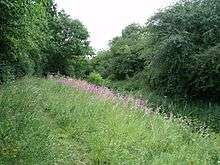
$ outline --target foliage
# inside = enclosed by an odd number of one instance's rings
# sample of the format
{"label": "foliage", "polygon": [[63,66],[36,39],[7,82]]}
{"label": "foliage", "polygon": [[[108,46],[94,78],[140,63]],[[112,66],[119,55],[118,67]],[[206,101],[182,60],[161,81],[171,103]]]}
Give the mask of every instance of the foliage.
{"label": "foliage", "polygon": [[123,79],[134,76],[136,73],[142,71],[144,67],[144,60],[142,56],[142,51],[144,47],[145,42],[144,41],[145,37],[144,28],[139,25],[135,24],[132,24],[128,26],[122,31],[122,35],[118,37],[115,37],[110,43],[110,50],[106,51],[99,52],[95,58],[93,60],[93,65],[95,65],[95,69],[105,78],[118,79],[118,80]]}
{"label": "foliage", "polygon": [[[21,76],[34,74],[39,75],[50,73],[58,73],[69,75],[79,74],[79,68],[86,60],[86,55],[90,55],[91,49],[87,40],[88,36],[89,36],[87,30],[79,20],[72,20],[64,11],[58,12],[54,3],[53,0],[41,0],[37,1],[29,0],[0,0],[0,14],[1,26],[0,30],[1,34],[0,39],[0,45],[1,49],[0,56],[0,82],[5,82],[10,79],[14,79]],[[74,66],[79,67],[73,69]]]}
{"label": "foliage", "polygon": [[52,26],[53,33],[50,45],[48,51],[47,64],[46,68],[46,72],[55,73],[59,72],[61,74],[68,75],[72,76],[80,73],[75,73],[80,71],[78,67],[83,66],[86,61],[86,55],[90,55],[91,51],[91,48],[89,47],[89,43],[87,40],[89,36],[87,29],[84,26],[79,20],[73,20],[67,15],[66,15],[64,11],[61,11],[56,14],[53,19],[54,19],[51,26]]}
{"label": "foliage", "polygon": [[110,51],[101,51],[97,52],[97,53],[95,57],[94,57],[90,60],[90,64],[92,67],[92,69],[99,73],[100,73],[103,78],[107,78],[112,75],[111,60],[113,57]]}
{"label": "foliage", "polygon": [[220,2],[217,0],[182,0],[171,6],[160,11],[147,21],[146,26],[142,27],[136,24],[132,24],[128,26],[122,31],[122,35],[113,39],[110,43],[110,50],[99,52],[95,58],[92,61],[93,68],[105,78],[109,78],[113,80],[123,80],[131,78],[144,71],[144,77],[140,77],[140,81],[145,80],[147,85],[152,88],[160,91],[166,94],[180,94],[184,96],[192,96],[209,98],[212,97],[219,97],[220,91],[220,44]]}
{"label": "foliage", "polygon": [[132,78],[131,79],[120,81],[113,81],[107,85],[109,88],[121,93],[133,95],[137,97],[142,99],[147,100],[147,105],[155,111],[159,111],[168,115],[174,115],[181,118],[185,118],[189,119],[192,126],[196,129],[202,125],[218,133],[220,132],[220,104],[217,102],[211,102],[204,99],[200,100],[197,99],[183,98],[175,95],[171,97],[157,91],[150,89],[143,79]]}
{"label": "foliage", "polygon": [[219,46],[220,40],[220,3],[216,0],[192,0],[188,1],[181,1],[175,5],[159,12],[148,21],[148,29],[152,37],[150,46],[154,48],[150,56],[150,62],[146,67],[146,71],[148,75],[149,82],[153,88],[162,90],[168,93],[174,93],[189,94],[195,96],[219,96],[220,90],[220,72],[219,68],[220,62]]}
{"label": "foliage", "polygon": [[47,9],[52,1],[41,0],[34,2],[31,0],[18,0],[14,1],[8,0],[0,0],[0,16],[1,24],[0,33],[1,31],[0,44],[1,49],[0,56],[0,82],[13,78],[27,74],[40,73],[42,72],[42,65],[44,57],[42,51],[45,45],[48,40],[47,27],[48,23],[47,18]]}
{"label": "foliage", "polygon": [[103,85],[104,81],[104,80],[100,74],[95,72],[91,72],[88,76],[88,78],[87,78],[89,82],[93,83],[97,85]]}
{"label": "foliage", "polygon": [[88,59],[84,57],[77,57],[79,58],[71,59],[67,60],[67,64],[65,65],[66,75],[73,77],[82,78],[86,79],[86,77],[90,74],[92,69],[91,67]]}

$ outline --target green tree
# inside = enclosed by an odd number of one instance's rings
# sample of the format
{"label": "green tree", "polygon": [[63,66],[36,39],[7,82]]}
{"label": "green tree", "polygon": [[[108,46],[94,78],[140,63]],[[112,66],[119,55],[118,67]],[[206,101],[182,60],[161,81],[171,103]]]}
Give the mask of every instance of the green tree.
{"label": "green tree", "polygon": [[112,79],[119,79],[117,80],[125,79],[129,77],[133,77],[136,73],[142,71],[144,67],[144,59],[142,55],[145,45],[145,32],[144,28],[137,24],[132,24],[128,26],[122,31],[122,35],[114,38],[109,42],[110,50],[108,51],[99,52],[93,61],[96,65],[100,65],[99,66],[95,68],[99,70],[97,70],[104,78],[109,77]]}
{"label": "green tree", "polygon": [[148,54],[150,58],[150,63],[146,67],[146,71],[148,74],[149,81],[152,87],[159,89],[168,93],[181,93],[193,95],[199,95],[210,96],[220,94],[219,71],[219,52],[218,54],[220,39],[220,1],[216,0],[188,0],[186,1],[181,1],[175,5],[159,12],[148,21],[147,27],[151,36],[151,42],[150,47],[154,47],[152,53]]}
{"label": "green tree", "polygon": [[92,52],[88,39],[89,35],[87,30],[82,23],[78,20],[73,20],[67,15],[66,15],[64,11],[62,11],[55,14],[51,23],[52,37],[50,44],[48,47],[47,54],[48,54],[47,59],[47,66],[45,70],[45,72],[56,73],[58,72],[62,74],[69,75],[74,75],[74,71],[75,69],[76,72],[77,68],[74,69],[74,66],[78,67],[82,65],[83,61],[86,62],[86,56],[90,55]]}
{"label": "green tree", "polygon": [[43,48],[47,41],[48,35],[47,31],[48,29],[47,12],[47,8],[49,8],[52,1],[42,0],[37,1],[29,0],[0,0],[0,15],[1,25],[0,30],[1,34],[0,39],[0,45],[1,49],[0,54],[0,82],[4,81],[28,74],[40,73],[42,71],[43,59],[44,57],[42,53]]}

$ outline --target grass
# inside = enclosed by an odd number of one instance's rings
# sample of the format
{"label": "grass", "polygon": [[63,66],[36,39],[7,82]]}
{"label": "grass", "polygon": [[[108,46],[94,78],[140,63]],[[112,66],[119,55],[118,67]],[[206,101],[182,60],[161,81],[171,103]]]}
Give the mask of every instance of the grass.
{"label": "grass", "polygon": [[220,164],[220,137],[216,134],[212,133],[192,132],[192,129],[182,124],[175,118],[166,119],[159,114],[147,115],[141,111],[132,107],[127,107],[120,103],[100,98],[93,94],[80,91],[64,85],[60,85],[53,81],[35,78],[25,78],[9,85],[5,85],[0,88],[0,164],[25,164],[29,165],[34,164],[100,164],[193,164]]}
{"label": "grass", "polygon": [[203,127],[209,127],[207,128],[211,129],[217,133],[220,133],[220,103],[214,102],[209,102],[205,100],[196,100],[181,98],[177,96],[175,96],[171,97],[162,95],[155,91],[153,91],[147,88],[147,87],[143,81],[139,81],[139,79],[133,80],[135,79],[131,79],[131,80],[120,81],[110,82],[109,87],[119,91],[123,93],[128,93],[134,95],[136,95],[136,97],[140,97],[140,96],[144,99],[148,101],[149,108],[150,107],[154,109],[158,109],[158,105],[160,107],[160,111],[164,113],[169,114],[171,113],[176,116],[179,117],[187,118],[192,120],[195,126],[198,125],[206,125]]}

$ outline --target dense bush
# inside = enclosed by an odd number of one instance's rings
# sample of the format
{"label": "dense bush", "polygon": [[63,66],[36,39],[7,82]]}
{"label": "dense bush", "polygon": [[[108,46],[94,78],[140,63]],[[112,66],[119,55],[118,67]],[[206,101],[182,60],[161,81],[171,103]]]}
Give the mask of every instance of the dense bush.
{"label": "dense bush", "polygon": [[79,68],[83,70],[86,62],[86,55],[90,55],[91,49],[87,40],[89,35],[87,30],[79,20],[72,20],[64,11],[58,12],[54,3],[53,0],[41,0],[37,1],[29,0],[0,0],[0,19],[1,23],[0,32],[0,82],[4,82],[22,76],[35,74],[40,75],[50,73],[59,73],[67,75],[73,75],[82,73],[82,71],[78,72]]}
{"label": "dense bush", "polygon": [[121,36],[117,37],[114,38],[110,43],[110,50],[106,51],[99,52],[96,57],[92,60],[92,62],[95,67],[94,68],[105,78],[109,77],[108,78],[112,79],[121,80],[125,79],[129,77],[132,77],[137,73],[143,70],[144,66],[144,60],[142,54],[144,48],[145,40],[145,33],[144,28],[139,25],[135,24],[130,24],[132,25],[127,26],[122,32]]}
{"label": "dense bush", "polygon": [[168,94],[180,94],[184,95],[212,97],[219,96],[220,92],[220,56],[219,52],[220,42],[220,1],[216,0],[182,0],[174,5],[158,12],[153,17],[149,19],[145,27],[142,27],[136,24],[132,24],[128,26],[122,31],[122,35],[113,39],[110,43],[110,49],[107,51],[102,51],[92,60],[93,68],[101,74],[105,78],[109,78],[115,80],[121,80],[128,79],[142,72],[144,67],[145,77],[138,77],[142,80],[147,80],[146,82],[151,88],[159,90]]}
{"label": "dense bush", "polygon": [[146,67],[146,73],[147,71],[149,81],[152,87],[163,90],[168,93],[181,93],[193,95],[200,95],[206,96],[219,95],[220,91],[220,74],[219,70],[220,60],[219,48],[220,38],[220,1],[216,0],[193,0],[189,1],[182,1],[173,6],[158,13],[148,21],[148,28],[151,36],[151,45],[154,49],[149,57],[150,57],[150,63]]}
{"label": "dense bush", "polygon": [[66,15],[64,11],[63,11],[55,13],[53,20],[51,24],[51,28],[52,30],[53,28],[51,41],[48,47],[47,52],[48,56],[47,57],[47,62],[45,70],[45,72],[56,73],[58,72],[62,74],[71,76],[76,75],[78,75],[80,71],[78,70],[85,70],[85,64],[87,63],[86,59],[86,55],[91,55],[89,54],[93,51],[92,50],[89,45],[88,39],[89,35],[87,30],[82,23],[78,20],[73,20],[67,15]]}
{"label": "dense bush", "polygon": [[220,0],[182,0],[174,5],[158,12],[147,22],[146,26],[141,26],[137,24],[132,24],[128,26],[122,31],[121,36],[116,37],[111,40],[109,45],[111,49],[100,52],[90,61],[86,58],[93,53],[88,41],[89,33],[83,24],[78,20],[72,20],[64,11],[58,12],[56,6],[52,0],[41,0],[34,2],[31,0],[0,0],[0,15],[1,25],[0,30],[1,34],[0,39],[0,83],[20,76],[36,74],[59,73],[65,75],[86,78],[93,69],[103,77],[113,80],[122,80],[129,79],[145,71],[145,77],[138,77],[142,80],[147,79],[148,85],[155,89],[171,94],[175,93],[180,94],[198,96],[219,96],[220,92],[220,56],[219,52],[220,46]]}
{"label": "dense bush", "polygon": [[0,34],[1,32],[0,41],[0,82],[20,76],[27,74],[39,73],[42,72],[43,65],[42,64],[45,57],[42,51],[44,48],[44,46],[48,40],[48,24],[47,13],[50,7],[51,7],[52,1],[42,0],[36,1],[34,4],[32,0],[19,0],[15,1],[7,0],[0,0],[0,17],[1,23]]}
{"label": "dense bush", "polygon": [[220,92],[220,43],[217,44],[217,45],[208,49],[202,53],[197,55],[193,56],[191,62],[191,66],[190,71],[191,69],[192,73],[189,85],[190,89],[190,93],[198,93],[198,94],[202,92],[203,94],[208,95],[219,96]]}
{"label": "dense bush", "polygon": [[91,62],[90,60],[90,64],[92,67],[92,69],[101,74],[103,78],[109,78],[107,77],[112,76],[112,69],[111,58],[113,58],[113,57],[110,51],[99,51],[96,56],[97,57],[92,58]]}
{"label": "dense bush", "polygon": [[88,77],[88,79],[87,77],[88,81],[97,85],[103,85],[104,81],[104,80],[100,74],[95,72],[91,72]]}
{"label": "dense bush", "polygon": [[81,57],[73,59],[68,59],[66,64],[65,67],[65,74],[72,77],[81,78],[86,78],[92,71],[92,67],[91,67],[88,59],[84,57]]}

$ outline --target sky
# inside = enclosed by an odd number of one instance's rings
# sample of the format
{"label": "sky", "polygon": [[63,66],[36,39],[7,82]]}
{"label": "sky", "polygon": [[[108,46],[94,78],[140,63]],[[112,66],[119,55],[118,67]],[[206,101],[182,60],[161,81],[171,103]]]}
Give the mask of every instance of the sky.
{"label": "sky", "polygon": [[138,23],[142,25],[146,23],[148,18],[149,18],[160,9],[173,4],[177,0],[55,0],[58,6],[58,9],[64,9],[66,13],[70,15],[71,18],[75,19],[79,19],[86,27],[89,32],[90,36],[89,41],[91,41],[91,45],[96,51],[108,48],[108,44],[111,39],[116,36],[120,35],[122,30],[128,25],[132,23]]}

